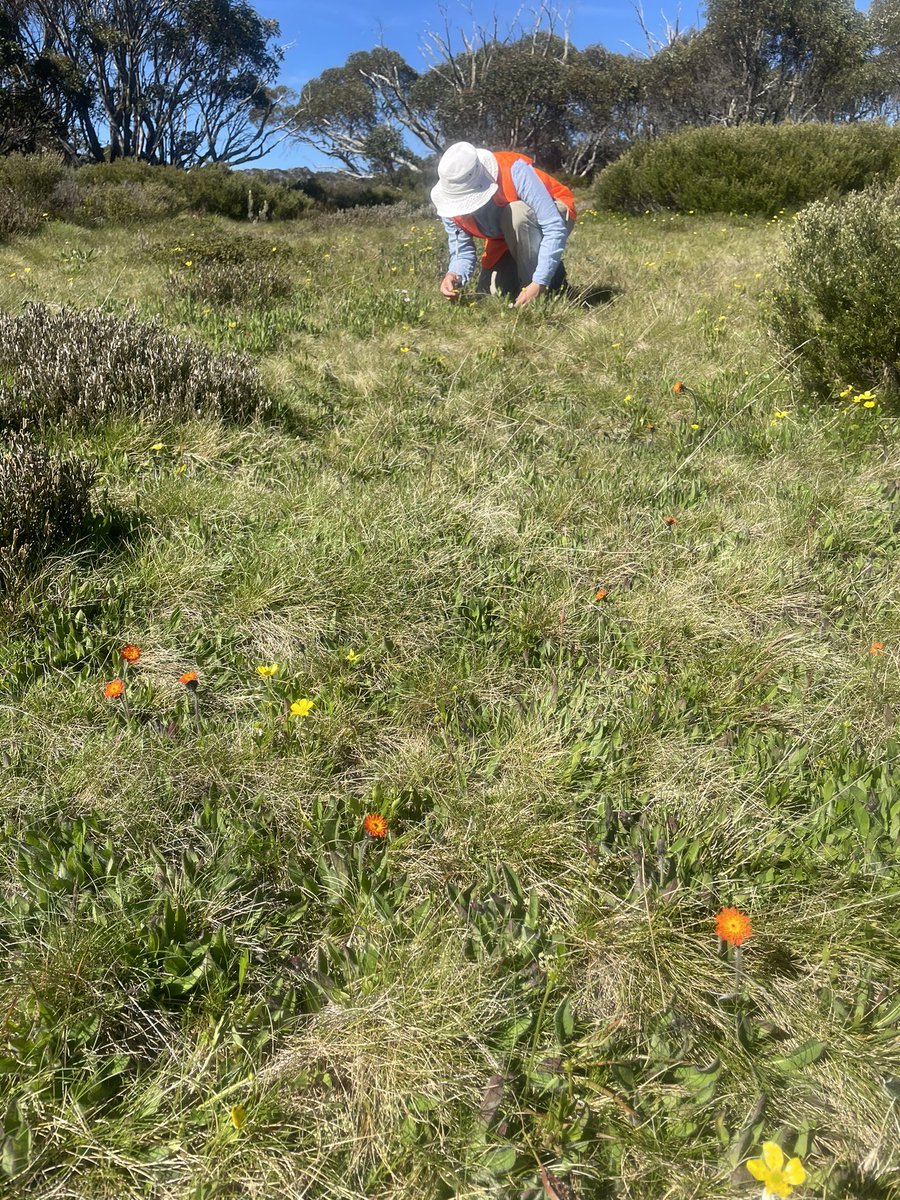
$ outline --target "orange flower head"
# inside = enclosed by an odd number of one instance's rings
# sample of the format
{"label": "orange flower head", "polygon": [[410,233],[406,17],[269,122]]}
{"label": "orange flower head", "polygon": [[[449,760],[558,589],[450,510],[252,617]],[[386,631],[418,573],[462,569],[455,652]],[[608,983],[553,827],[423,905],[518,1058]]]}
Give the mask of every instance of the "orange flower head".
{"label": "orange flower head", "polygon": [[737,909],[725,906],[716,916],[716,932],[720,939],[733,946],[739,946],[752,935],[752,926],[749,917]]}
{"label": "orange flower head", "polygon": [[115,679],[105,684],[104,690],[104,694],[107,699],[118,699],[124,695],[125,687],[124,682],[120,679]]}
{"label": "orange flower head", "polygon": [[876,641],[869,646],[869,654],[873,656],[881,656],[884,651],[884,642]]}
{"label": "orange flower head", "polygon": [[685,391],[685,386],[683,382],[679,379],[674,382],[672,391],[676,394],[681,394]]}
{"label": "orange flower head", "polygon": [[671,528],[675,526],[678,522],[674,516],[666,516],[664,519],[665,524]]}
{"label": "orange flower head", "polygon": [[596,602],[600,602],[604,601],[608,597],[608,593],[607,589],[601,587],[596,590],[594,598]]}
{"label": "orange flower head", "polygon": [[179,676],[179,681],[191,690],[195,690],[198,686],[199,680],[198,672],[194,671],[188,671]]}
{"label": "orange flower head", "polygon": [[386,835],[388,826],[386,818],[380,814],[374,813],[370,813],[365,818],[363,822],[363,827],[366,834],[372,838],[383,839]]}
{"label": "orange flower head", "polygon": [[133,644],[129,643],[124,646],[120,652],[121,657],[129,664],[134,664],[140,659],[142,652],[140,648]]}

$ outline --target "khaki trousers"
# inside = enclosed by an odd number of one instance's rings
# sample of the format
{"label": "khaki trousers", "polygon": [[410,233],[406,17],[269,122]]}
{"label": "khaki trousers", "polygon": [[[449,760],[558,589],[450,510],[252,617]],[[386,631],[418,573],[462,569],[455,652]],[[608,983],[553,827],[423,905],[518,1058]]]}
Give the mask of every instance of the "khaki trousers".
{"label": "khaki trousers", "polygon": [[[541,227],[533,210],[522,201],[514,201],[501,209],[500,219],[501,229],[508,251],[492,270],[481,270],[475,294],[503,294],[516,295],[532,281],[537,264],[543,235]],[[565,269],[562,262],[549,286],[548,291],[557,291],[567,283]],[[571,233],[574,223],[563,203],[556,200],[556,207],[565,221],[567,233]]]}

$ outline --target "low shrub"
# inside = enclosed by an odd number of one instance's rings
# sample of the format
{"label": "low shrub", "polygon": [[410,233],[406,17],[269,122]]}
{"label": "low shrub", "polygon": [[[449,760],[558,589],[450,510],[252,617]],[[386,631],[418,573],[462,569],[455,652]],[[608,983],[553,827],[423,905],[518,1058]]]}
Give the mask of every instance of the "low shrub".
{"label": "low shrub", "polygon": [[61,459],[19,431],[0,446],[0,589],[6,589],[28,568],[34,565],[44,553],[74,540],[90,508],[90,494],[95,478],[94,468],[79,459]]}
{"label": "low shrub", "polygon": [[877,124],[830,125],[810,123],[794,125],[693,128],[656,141],[639,143],[600,173],[596,188],[596,202],[600,207],[635,212],[663,208],[681,211],[767,214],[859,190],[876,181],[893,182],[900,173],[900,130]]}
{"label": "low shrub", "polygon": [[170,273],[166,284],[172,297],[184,299],[196,304],[216,306],[230,306],[236,304],[246,307],[260,309],[269,308],[291,296],[295,289],[293,280],[284,266],[276,261],[258,260],[232,261],[213,258],[193,260],[190,267],[185,265]]}
{"label": "low shrub", "polygon": [[89,187],[81,192],[80,216],[90,221],[107,221],[125,224],[140,224],[164,219],[175,215],[184,209],[184,203],[178,193],[162,181],[146,180],[127,180],[123,179]]}
{"label": "low shrub", "polygon": [[798,214],[788,236],[785,252],[776,269],[782,282],[772,296],[771,325],[776,338],[788,351],[795,351],[797,369],[805,384],[820,397],[832,396],[850,385],[859,391],[881,387],[895,398],[900,394],[900,185],[890,189],[872,188],[837,202],[817,201]]}
{"label": "low shrub", "polygon": [[204,414],[242,422],[268,410],[269,401],[259,373],[251,361],[241,356],[215,354],[202,344],[185,341],[166,331],[159,321],[142,321],[132,314],[122,318],[98,309],[50,308],[42,304],[26,304],[19,314],[0,312],[0,425],[17,429],[26,421],[35,425],[67,424],[82,427],[112,415],[127,415],[146,420],[181,420]]}
{"label": "low shrub", "polygon": [[51,154],[28,154],[13,153],[0,158],[0,243],[14,236],[33,232],[45,217],[60,215],[73,210],[77,197],[71,185],[71,172],[67,171],[59,157]]}
{"label": "low shrub", "polygon": [[252,192],[252,212],[257,216],[266,205],[268,219],[296,219],[312,206],[310,199],[300,192],[261,181],[257,178],[246,178],[241,171],[232,171],[220,166],[208,166],[187,171],[176,171],[177,185],[190,208],[230,217],[237,220],[247,219],[250,215],[250,201]]}
{"label": "low shrub", "polygon": [[[118,160],[111,163],[86,165],[75,173],[82,200],[83,212],[88,219],[131,220],[160,219],[182,211],[197,211],[224,216],[237,220],[248,220],[251,191],[254,216],[266,205],[266,215],[272,219],[294,219],[311,207],[311,200],[301,192],[267,183],[256,178],[247,179],[239,172],[217,165],[194,168],[188,170],[167,166],[155,166],[134,160]],[[145,215],[138,211],[141,207],[159,210],[157,215]]]}

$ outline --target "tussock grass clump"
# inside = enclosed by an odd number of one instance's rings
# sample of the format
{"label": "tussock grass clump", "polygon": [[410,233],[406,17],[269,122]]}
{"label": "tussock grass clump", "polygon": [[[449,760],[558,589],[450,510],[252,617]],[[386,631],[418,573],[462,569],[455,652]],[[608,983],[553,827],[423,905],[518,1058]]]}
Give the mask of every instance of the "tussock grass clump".
{"label": "tussock grass clump", "polygon": [[270,308],[293,295],[295,288],[293,280],[285,267],[277,261],[261,260],[235,261],[212,259],[192,262],[190,267],[183,265],[168,276],[167,289],[174,298],[186,300],[194,304],[224,307],[238,304],[252,308]]}
{"label": "tussock grass clump", "polygon": [[858,393],[880,387],[896,398],[900,382],[900,189],[871,189],[838,202],[816,202],[797,215],[777,269],[781,281],[773,296],[772,329],[784,348],[796,352],[797,369],[804,383],[822,397],[832,396],[846,388]]}
{"label": "tussock grass clump", "polygon": [[177,265],[189,259],[193,265],[217,263],[227,263],[237,265],[269,263],[275,255],[284,255],[288,247],[284,240],[246,229],[226,225],[223,221],[221,226],[212,230],[204,228],[181,234],[177,241],[146,241],[147,248],[154,261],[167,265]]}
{"label": "tussock grass clump", "polygon": [[771,214],[819,199],[859,190],[878,179],[889,181],[896,179],[900,168],[900,133],[893,128],[866,123],[841,126],[810,123],[795,125],[692,128],[655,141],[639,143],[599,175],[595,200],[602,207],[633,213],[662,208],[686,212],[726,212]]}
{"label": "tussock grass clump", "polygon": [[62,424],[85,427],[114,414],[149,420],[183,420],[201,414],[239,421],[249,420],[267,411],[269,401],[257,368],[247,359],[237,355],[217,355],[198,343],[187,342],[166,331],[160,321],[142,321],[133,316],[118,317],[97,309],[53,308],[30,302],[17,314],[0,312],[0,421],[14,427],[27,420],[37,425]]}
{"label": "tussock grass clump", "polygon": [[90,495],[95,476],[93,467],[79,459],[57,457],[22,433],[12,436],[0,450],[0,588],[7,586],[24,570],[34,565],[44,553],[68,542],[76,535],[90,507]]}

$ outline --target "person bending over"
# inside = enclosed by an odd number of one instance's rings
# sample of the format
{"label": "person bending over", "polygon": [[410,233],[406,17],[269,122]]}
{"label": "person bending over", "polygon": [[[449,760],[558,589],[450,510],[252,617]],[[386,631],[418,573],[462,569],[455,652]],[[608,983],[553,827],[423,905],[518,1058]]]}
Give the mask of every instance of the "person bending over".
{"label": "person bending over", "polygon": [[492,152],[460,141],[447,148],[438,165],[438,181],[430,195],[448,233],[450,262],[439,289],[448,300],[457,300],[460,288],[468,282],[476,268],[475,238],[486,239],[475,295],[493,294],[514,295],[517,308],[526,305],[543,293],[559,291],[567,284],[562,255],[577,214],[571,191],[551,176],[535,167],[527,156],[513,152]]}

